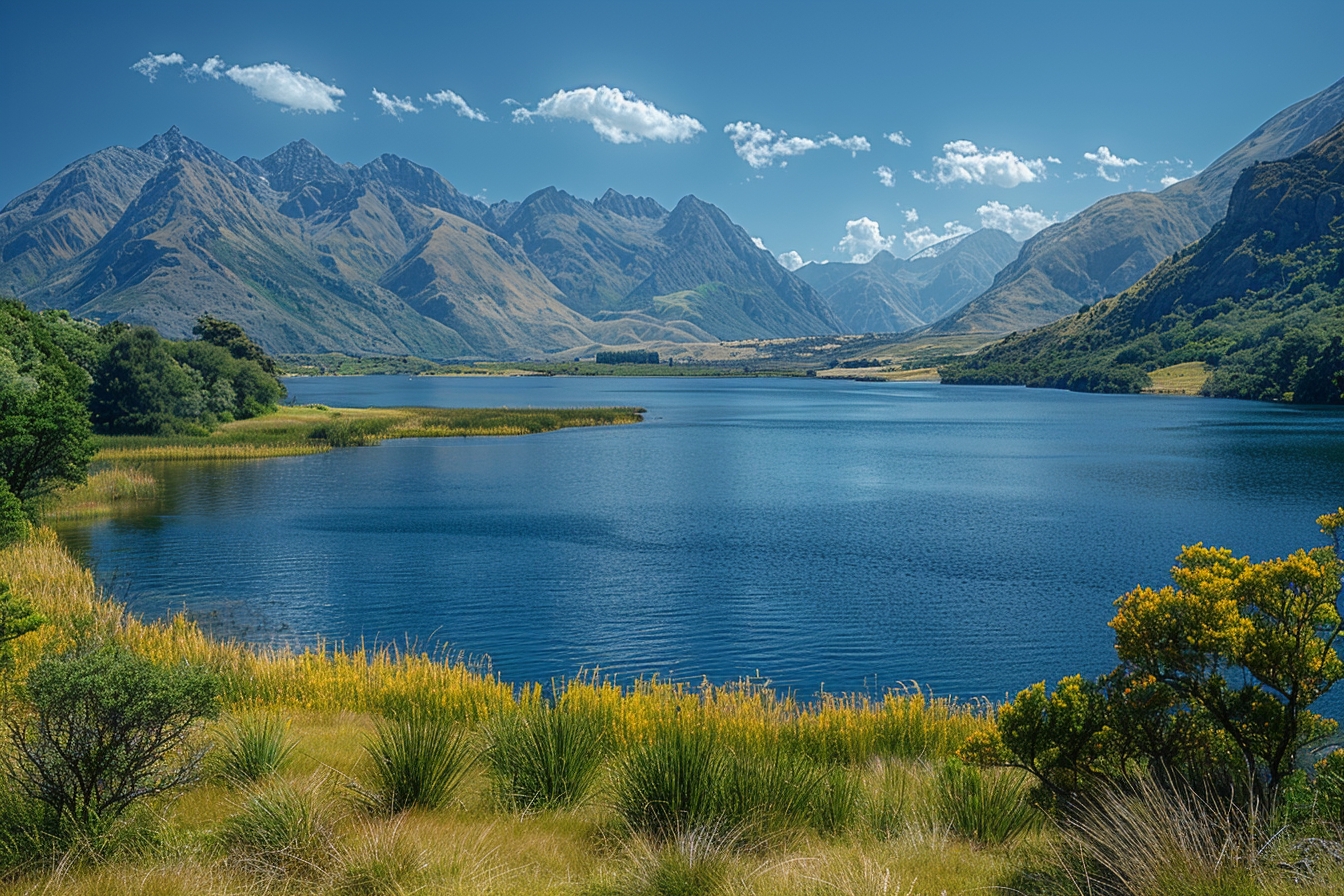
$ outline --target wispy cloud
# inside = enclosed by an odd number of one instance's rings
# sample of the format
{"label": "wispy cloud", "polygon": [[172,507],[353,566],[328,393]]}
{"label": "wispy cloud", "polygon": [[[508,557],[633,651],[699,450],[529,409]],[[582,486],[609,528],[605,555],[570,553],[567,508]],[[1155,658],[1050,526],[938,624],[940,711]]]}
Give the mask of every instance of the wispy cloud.
{"label": "wispy cloud", "polygon": [[[326,113],[340,110],[339,100],[346,95],[344,90],[278,62],[264,63],[245,67],[236,65],[226,67],[221,57],[215,56],[198,65],[194,64],[184,69],[183,74],[190,79],[207,78],[214,80],[225,77],[247,88],[256,98],[277,104],[289,111]],[[130,67],[153,81],[159,68],[169,65],[183,65],[185,61],[179,53],[165,55],[150,54]]]}
{"label": "wispy cloud", "polygon": [[900,131],[884,134],[885,139],[899,146],[908,147],[912,145],[910,140]]}
{"label": "wispy cloud", "polygon": [[881,183],[884,187],[895,187],[895,182],[894,178],[895,172],[887,166],[880,166],[875,172],[878,176]]}
{"label": "wispy cloud", "polygon": [[445,89],[433,94],[428,94],[424,97],[425,101],[438,105],[448,105],[454,108],[459,116],[482,122],[489,121],[488,117],[481,111],[472,107],[459,95],[453,91]]}
{"label": "wispy cloud", "polygon": [[942,186],[961,182],[1010,188],[1039,180],[1045,176],[1047,162],[1041,159],[1025,159],[1008,150],[987,149],[981,150],[973,141],[959,140],[944,144],[942,156],[933,158],[933,174],[916,172],[916,179]]}
{"label": "wispy cloud", "polygon": [[636,97],[634,93],[607,86],[560,91],[540,101],[535,111],[525,107],[514,109],[512,118],[518,123],[536,118],[573,120],[588,123],[605,140],[619,144],[634,143],[646,140],[659,140],[670,143],[687,141],[706,129],[699,121],[688,115],[670,113]]}
{"label": "wispy cloud", "polygon": [[1183,179],[1170,175],[1166,175],[1159,180],[1164,189],[1180,182]]}
{"label": "wispy cloud", "polygon": [[[1084,160],[1097,164],[1097,175],[1107,181],[1116,182],[1120,180],[1120,171],[1127,167],[1143,165],[1145,163],[1133,158],[1126,159],[1112,153],[1107,146],[1101,145],[1096,152],[1084,152]],[[1113,168],[1115,173],[1110,173]]]}
{"label": "wispy cloud", "polygon": [[[871,146],[866,138],[857,135],[847,138],[841,138],[834,134],[819,138],[790,137],[784,131],[776,132],[751,122],[738,121],[724,127],[724,133],[728,135],[734,146],[737,155],[755,169],[772,166],[776,159],[795,156],[824,147],[835,147],[850,151],[854,156],[859,151],[871,151]],[[783,161],[781,167],[788,163]]]}
{"label": "wispy cloud", "polygon": [[977,208],[982,227],[1003,231],[1019,240],[1025,240],[1049,226],[1059,222],[1057,218],[1049,217],[1027,205],[1014,209],[1007,205],[996,201],[991,201]]}
{"label": "wispy cloud", "polygon": [[848,260],[857,263],[866,263],[882,251],[890,251],[896,243],[896,236],[882,236],[879,223],[864,216],[846,223],[846,234],[840,241],[836,248],[838,252],[848,256]]}
{"label": "wispy cloud", "polygon": [[911,208],[904,211],[906,223],[914,223],[918,222],[919,218],[918,212],[915,208]]}
{"label": "wispy cloud", "polygon": [[156,78],[159,69],[166,66],[182,65],[186,61],[182,55],[176,52],[168,54],[160,54],[150,53],[132,65],[131,69],[147,77],[152,83]]}
{"label": "wispy cloud", "polygon": [[409,97],[403,98],[392,95],[385,94],[375,88],[372,92],[372,98],[380,107],[385,114],[390,114],[400,122],[403,113],[417,113],[422,110],[415,106]]}
{"label": "wispy cloud", "polygon": [[960,224],[957,220],[944,223],[942,234],[934,232],[930,227],[926,226],[903,232],[903,243],[912,255],[928,247],[952,238],[962,236],[973,232],[973,228]]}
{"label": "wispy cloud", "polygon": [[777,260],[781,266],[785,267],[788,271],[796,271],[807,263],[796,250],[791,250],[777,255]]}

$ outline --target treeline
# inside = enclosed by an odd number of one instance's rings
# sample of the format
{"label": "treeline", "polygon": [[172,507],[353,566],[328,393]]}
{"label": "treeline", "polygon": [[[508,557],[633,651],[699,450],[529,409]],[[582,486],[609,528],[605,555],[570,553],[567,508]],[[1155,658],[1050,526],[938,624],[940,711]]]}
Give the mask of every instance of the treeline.
{"label": "treeline", "polygon": [[234,323],[202,316],[194,330],[198,340],[165,340],[152,328],[76,320],[63,311],[34,312],[16,300],[0,299],[0,531],[0,543],[25,527],[43,496],[57,488],[82,482],[94,451],[91,434],[203,434],[223,422],[255,416],[273,409],[284,395],[273,361]]}
{"label": "treeline", "polygon": [[656,365],[660,363],[659,353],[654,351],[629,350],[631,351],[608,351],[596,353],[595,360],[597,364],[615,365],[620,364],[649,364]]}

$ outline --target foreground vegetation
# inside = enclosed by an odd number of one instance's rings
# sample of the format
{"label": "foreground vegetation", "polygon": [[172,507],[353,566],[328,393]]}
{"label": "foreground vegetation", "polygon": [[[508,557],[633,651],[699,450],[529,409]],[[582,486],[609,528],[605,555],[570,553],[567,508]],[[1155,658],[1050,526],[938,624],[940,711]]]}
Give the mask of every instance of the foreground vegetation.
{"label": "foreground vegetation", "polygon": [[[1344,771],[1336,753],[1312,779],[1300,773],[1261,799],[1207,777],[1179,783],[1141,762],[1118,778],[1117,754],[1091,772],[1068,761],[1097,756],[1097,742],[1075,750],[1048,721],[1070,728],[1078,703],[1066,682],[1055,696],[1029,689],[1005,707],[933,699],[914,688],[871,697],[822,695],[807,703],[750,680],[724,687],[646,680],[622,687],[593,674],[550,685],[509,685],[478,665],[416,653],[320,645],[299,653],[213,640],[185,618],[146,624],[106,598],[49,531],[39,529],[0,553],[3,705],[8,724],[0,798],[0,893],[276,893],[800,894],[948,894],[994,891],[1049,894],[1332,893],[1344,885]],[[84,765],[53,761],[80,738],[143,745],[145,728],[174,734],[147,764],[116,751]],[[1036,748],[1033,772],[975,764],[986,743],[1008,752]],[[1121,630],[1144,624],[1148,591],[1127,599]],[[1043,699],[1060,707],[1024,742],[1022,733]],[[91,790],[63,786],[88,766],[104,784]],[[1036,784],[1035,772],[1078,796],[1061,803]],[[69,706],[105,706],[129,700],[117,713],[70,713]],[[35,786],[39,767],[53,773]]]}

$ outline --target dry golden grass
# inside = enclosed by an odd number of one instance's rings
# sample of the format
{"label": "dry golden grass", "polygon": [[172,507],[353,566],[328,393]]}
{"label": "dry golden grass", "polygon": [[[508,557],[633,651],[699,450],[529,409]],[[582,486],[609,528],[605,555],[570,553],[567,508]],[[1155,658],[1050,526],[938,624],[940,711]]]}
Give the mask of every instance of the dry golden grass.
{"label": "dry golden grass", "polygon": [[52,497],[50,505],[43,511],[43,517],[48,520],[87,518],[110,515],[135,508],[143,502],[152,500],[158,495],[158,483],[152,474],[142,468],[114,465],[90,474],[85,484],[57,491]]}
{"label": "dry golden grass", "polygon": [[1159,369],[1148,373],[1153,384],[1143,391],[1147,393],[1160,394],[1197,395],[1210,374],[1204,362],[1188,362]]}

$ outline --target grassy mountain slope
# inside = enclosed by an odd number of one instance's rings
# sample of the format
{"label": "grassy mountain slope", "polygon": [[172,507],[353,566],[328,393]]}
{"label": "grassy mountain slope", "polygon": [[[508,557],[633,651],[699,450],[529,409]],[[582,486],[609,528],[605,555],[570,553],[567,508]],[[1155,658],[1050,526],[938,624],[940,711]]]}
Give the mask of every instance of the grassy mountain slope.
{"label": "grassy mountain slope", "polygon": [[1226,202],[1238,175],[1247,165],[1290,156],[1331,130],[1344,116],[1344,84],[1343,80],[1277,114],[1195,177],[1155,194],[1129,193],[1107,197],[1075,216],[1036,235],[1025,244],[1017,260],[1002,270],[986,292],[928,330],[931,335],[981,334],[991,336],[1033,328],[1076,312],[1078,308],[1128,288],[1169,255],[1204,235],[1226,213]]}
{"label": "grassy mountain slope", "polygon": [[1246,169],[1234,185],[1226,217],[1206,237],[1162,263],[1134,287],[1066,319],[1023,336],[1013,336],[941,371],[946,382],[1021,383],[1100,391],[1132,391],[1147,384],[1147,372],[1185,362],[1203,362],[1213,369],[1203,389],[1209,395],[1308,402],[1339,402],[1344,361],[1344,127],[1343,123],[1296,156]]}

